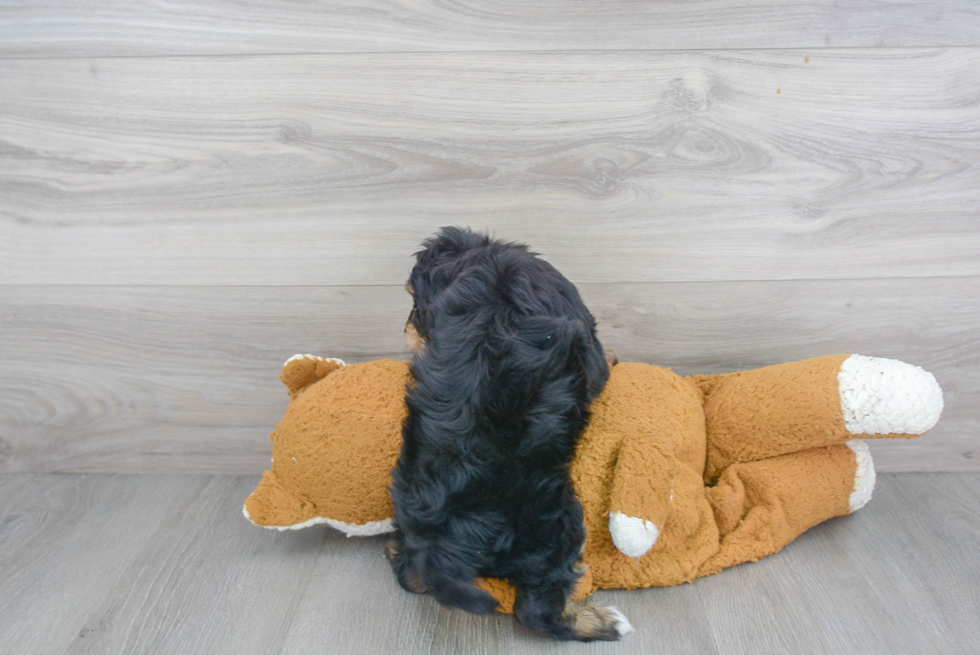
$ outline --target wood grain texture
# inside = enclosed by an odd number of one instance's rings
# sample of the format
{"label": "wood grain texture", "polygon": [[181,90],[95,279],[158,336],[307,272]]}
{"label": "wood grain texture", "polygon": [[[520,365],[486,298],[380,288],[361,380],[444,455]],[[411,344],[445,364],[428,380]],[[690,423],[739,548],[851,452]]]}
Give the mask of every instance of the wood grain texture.
{"label": "wood grain texture", "polygon": [[[300,351],[353,361],[407,357],[401,331],[410,306],[407,294],[399,287],[98,287],[92,286],[0,286],[0,465],[4,470],[74,472],[178,471],[240,474],[265,470],[269,456],[268,435],[285,410],[288,398],[277,377],[284,359]],[[980,278],[928,278],[907,280],[807,281],[580,285],[583,297],[599,321],[600,338],[625,361],[643,361],[671,367],[683,374],[733,371],[826,354],[853,352],[905,360],[933,371],[945,391],[946,409],[939,425],[921,440],[871,442],[878,470],[976,470],[980,461],[980,366],[976,345],[980,340]]]}
{"label": "wood grain texture", "polygon": [[[0,651],[7,653],[57,653],[67,644],[108,628],[112,619],[99,625],[81,626],[91,606],[100,602],[128,565],[152,538],[165,517],[176,510],[185,510],[203,488],[203,479],[167,477],[127,478],[44,475],[40,476],[0,476],[0,544]],[[116,598],[132,601],[123,594]]]}
{"label": "wood grain texture", "polygon": [[[196,501],[188,507],[171,507],[166,519],[154,527],[154,538],[123,568],[115,584],[90,608],[81,626],[86,638],[73,639],[64,653],[273,653],[278,651],[311,578],[310,573],[322,556],[325,534],[321,531],[299,531],[287,539],[277,538],[280,534],[251,525],[241,514],[242,501],[254,488],[256,479],[226,476],[201,479]],[[198,481],[197,476],[181,479]]]}
{"label": "wood grain texture", "polygon": [[[896,484],[887,476],[884,491],[891,494],[893,489],[895,500],[877,514],[878,526],[867,526],[872,530],[881,525],[893,524],[896,537],[883,544],[883,556],[878,560],[886,574],[892,576],[906,597],[914,599],[919,592],[925,596],[924,604],[944,608],[939,615],[920,617],[921,625],[928,627],[933,643],[948,644],[968,644],[977,642],[972,630],[974,609],[980,606],[980,569],[976,556],[980,549],[980,524],[974,516],[980,501],[980,487],[956,477],[917,475],[912,478],[913,484]],[[935,556],[943,560],[935,575],[902,575],[910,563],[905,559],[908,552],[929,553],[930,543],[938,538],[948,539],[950,544]],[[938,535],[931,526],[917,520],[918,515],[901,511],[903,505],[922,507],[922,513],[929,513],[945,524]],[[917,558],[911,563],[922,571],[924,567]],[[957,578],[968,583],[961,587]]]}
{"label": "wood grain texture", "polygon": [[464,224],[530,243],[576,282],[822,279],[980,275],[980,48],[884,50],[666,52],[510,53],[0,60],[0,283],[308,285],[400,284],[408,274],[410,253],[441,224]]}
{"label": "wood grain texture", "polygon": [[[776,556],[735,568],[695,584],[711,619],[711,632],[722,652],[881,653],[971,652],[976,623],[967,619],[968,627],[960,624],[969,607],[977,607],[980,572],[974,558],[962,554],[977,548],[976,504],[966,500],[977,495],[976,477],[932,475],[880,475],[871,504],[855,514],[830,521],[804,534]],[[943,593],[935,595],[933,589],[948,584]]]}
{"label": "wood grain texture", "polygon": [[470,615],[441,608],[432,598],[409,594],[398,588],[382,553],[386,537],[350,539],[324,526],[282,533],[251,526],[240,514],[241,501],[258,481],[258,476],[225,477],[162,475],[60,476],[0,474],[0,563],[0,647],[8,653],[233,653],[237,655],[322,652],[380,655],[595,653],[763,653],[973,653],[980,634],[974,614],[980,600],[980,567],[975,556],[980,543],[980,475],[976,474],[881,474],[872,503],[855,514],[818,525],[775,555],[675,588],[596,592],[594,602],[617,605],[637,629],[617,644],[564,644],[525,630],[510,617]]}
{"label": "wood grain texture", "polygon": [[600,3],[541,0],[537,2],[504,1],[402,2],[395,0],[348,0],[341,2],[290,2],[279,0],[247,5],[221,0],[173,3],[106,0],[79,5],[60,0],[24,3],[5,2],[0,7],[0,57],[49,57],[336,52],[519,50],[601,50],[811,47],[949,46],[980,45],[980,13],[970,0],[936,0],[928,3],[850,2],[780,0],[752,3],[717,0],[682,2],[651,2],[640,0],[608,0]]}

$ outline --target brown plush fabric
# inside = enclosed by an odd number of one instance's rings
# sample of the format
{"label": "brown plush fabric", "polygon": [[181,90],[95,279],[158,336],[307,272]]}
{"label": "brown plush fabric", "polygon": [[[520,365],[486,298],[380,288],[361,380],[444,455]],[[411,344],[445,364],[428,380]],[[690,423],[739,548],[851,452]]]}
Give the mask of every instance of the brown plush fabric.
{"label": "brown plush fabric", "polygon": [[[620,363],[613,368],[605,391],[592,405],[592,419],[581,440],[571,474],[584,509],[588,535],[583,560],[588,567],[578,593],[581,598],[597,588],[629,588],[674,585],[776,552],[805,530],[832,517],[847,514],[857,468],[855,453],[843,443],[856,437],[845,430],[836,376],[846,355],[819,358],[726,375],[681,377],[669,370],[643,364]],[[295,397],[272,437],[274,464],[245,505],[249,518],[261,526],[291,526],[322,517],[357,527],[391,518],[393,508],[387,491],[400,446],[408,363],[384,360],[344,367],[324,360],[299,359],[288,362],[281,376]],[[651,523],[659,532],[655,545],[639,557],[629,557],[617,548],[609,528],[611,511]],[[514,591],[505,581],[479,581],[502,601],[502,610],[511,612]]]}
{"label": "brown plush fabric", "polygon": [[408,377],[408,363],[382,360],[347,367],[325,366],[319,361],[311,366],[310,360],[293,360],[286,365],[282,377],[287,386],[311,370],[325,371],[323,380],[309,386],[292,401],[288,411],[271,436],[273,447],[272,471],[267,471],[259,487],[245,503],[251,521],[261,525],[284,526],[304,522],[315,517],[327,517],[345,523],[362,524],[391,517],[393,506],[388,490],[391,470],[395,465],[401,445],[401,425],[405,417],[404,392]]}
{"label": "brown plush fabric", "polygon": [[[584,509],[588,534],[585,556],[597,588],[630,588],[678,584],[694,578],[699,564],[718,550],[718,537],[709,505],[705,499],[702,477],[706,446],[705,422],[699,391],[693,381],[679,377],[670,370],[637,363],[619,363],[613,369],[604,393],[593,403],[593,416],[581,441],[572,470],[573,481]],[[653,521],[662,531],[653,549],[641,558],[630,558],[615,548],[608,527],[610,510]]]}
{"label": "brown plush fabric", "polygon": [[344,366],[338,360],[326,359],[315,357],[306,357],[291,360],[284,366],[280,376],[281,381],[286,385],[292,398],[296,398],[305,388],[325,377],[332,372]]}
{"label": "brown plush fabric", "polygon": [[839,395],[837,374],[847,355],[833,355],[719,376],[694,376],[706,396],[704,404],[710,444],[704,473],[706,482],[713,483],[728,466],[737,461],[754,461],[770,456],[795,452],[805,448],[841,443],[853,437],[845,430]]}
{"label": "brown plush fabric", "polygon": [[845,445],[832,445],[788,454],[752,462],[735,464],[727,468],[716,486],[706,489],[707,498],[712,508],[721,539],[719,550],[700,566],[699,575],[713,574],[733,565],[748,561],[754,561],[778,551],[809,528],[831,518],[849,514],[849,497],[854,483],[855,471],[855,453]]}

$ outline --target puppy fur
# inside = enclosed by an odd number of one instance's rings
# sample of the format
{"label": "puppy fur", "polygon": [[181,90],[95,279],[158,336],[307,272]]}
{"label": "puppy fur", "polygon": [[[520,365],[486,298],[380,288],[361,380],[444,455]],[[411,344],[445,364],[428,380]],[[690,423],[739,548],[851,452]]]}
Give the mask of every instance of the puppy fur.
{"label": "puppy fur", "polygon": [[472,584],[476,576],[506,577],[517,589],[515,615],[528,627],[568,640],[618,639],[630,626],[617,610],[567,602],[581,574],[580,555],[586,538],[582,511],[569,476],[569,466],[588,418],[590,402],[603,390],[610,369],[595,332],[595,320],[583,304],[574,285],[524,246],[497,241],[465,229],[448,227],[423,243],[407,286],[415,302],[405,330],[410,347],[416,350],[406,397],[408,412],[403,431],[404,443],[393,478],[396,533],[387,551],[401,587],[416,593],[431,593],[441,603],[477,613],[493,613],[498,601]]}

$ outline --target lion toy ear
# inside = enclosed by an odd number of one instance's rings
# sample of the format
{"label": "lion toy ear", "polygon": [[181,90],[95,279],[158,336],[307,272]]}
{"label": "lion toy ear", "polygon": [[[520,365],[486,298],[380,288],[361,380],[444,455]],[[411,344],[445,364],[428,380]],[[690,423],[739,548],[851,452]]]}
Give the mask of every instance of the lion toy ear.
{"label": "lion toy ear", "polygon": [[308,354],[298,354],[291,357],[284,363],[280,378],[289,391],[291,397],[295,399],[299,395],[310,385],[324,378],[331,373],[347,365],[343,360],[335,358],[325,358]]}
{"label": "lion toy ear", "polygon": [[346,365],[340,360],[299,355],[286,362],[281,376],[293,398],[285,415],[272,434],[273,462],[255,491],[245,502],[244,515],[256,525],[280,529],[297,529],[325,522],[353,537],[391,532],[392,503],[388,490],[401,445],[401,429],[405,413],[404,395],[409,376],[407,362],[380,360],[362,364]]}

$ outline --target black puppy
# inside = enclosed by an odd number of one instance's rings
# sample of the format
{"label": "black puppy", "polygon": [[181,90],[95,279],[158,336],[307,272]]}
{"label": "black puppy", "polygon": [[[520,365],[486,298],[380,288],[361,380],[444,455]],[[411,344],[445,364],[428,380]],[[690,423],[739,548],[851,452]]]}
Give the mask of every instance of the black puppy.
{"label": "black puppy", "polygon": [[439,602],[477,613],[491,613],[499,604],[492,596],[472,585],[475,576],[506,577],[517,589],[515,615],[527,626],[563,639],[616,640],[632,628],[616,609],[569,603],[569,599],[581,574],[580,559],[586,536],[581,505],[576,497],[568,470],[578,441],[589,417],[589,403],[603,390],[610,369],[595,332],[595,322],[572,283],[522,245],[504,243],[462,228],[447,227],[423,243],[407,287],[415,302],[405,329],[409,344],[418,351],[412,364],[402,451],[393,475],[396,532],[387,552],[402,588],[418,593],[432,593]]}

